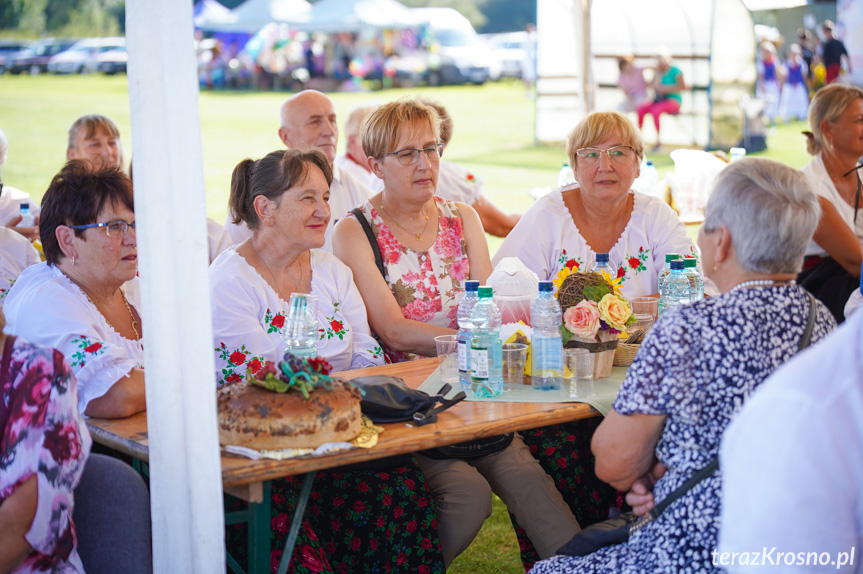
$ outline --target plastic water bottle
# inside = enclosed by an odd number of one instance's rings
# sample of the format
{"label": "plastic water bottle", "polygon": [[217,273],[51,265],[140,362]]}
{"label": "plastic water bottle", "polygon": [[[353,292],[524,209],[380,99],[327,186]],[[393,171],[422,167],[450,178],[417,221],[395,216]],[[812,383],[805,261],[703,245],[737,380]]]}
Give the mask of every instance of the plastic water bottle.
{"label": "plastic water bottle", "polygon": [[501,316],[499,311],[492,299],[493,291],[491,287],[479,287],[479,299],[471,311],[470,322],[472,326],[472,335],[470,347],[471,373],[471,393],[477,397],[491,397],[501,395],[503,390],[502,355],[502,343],[500,338]]}
{"label": "plastic water bottle", "polygon": [[660,291],[662,312],[676,306],[689,303],[691,300],[691,289],[689,279],[684,273],[684,262],[678,259],[670,262],[671,271],[665,280]]}
{"label": "plastic water bottle", "polygon": [[657,196],[657,188],[659,181],[659,173],[652,161],[645,158],[641,166],[640,174],[633,186],[641,192],[648,195]]}
{"label": "plastic water bottle", "polygon": [[35,225],[35,217],[31,214],[30,209],[29,203],[23,201],[20,205],[20,214],[22,218],[20,222],[17,225],[21,227],[31,227]]}
{"label": "plastic water bottle", "polygon": [[285,339],[287,347],[286,352],[302,357],[315,357],[317,353],[316,343],[317,339],[316,300],[313,296],[301,293],[292,293],[290,300],[290,311],[286,321]]}
{"label": "plastic water bottle", "polygon": [[746,149],[739,147],[735,147],[730,149],[730,163],[733,163],[741,159],[746,156]]}
{"label": "plastic water bottle", "polygon": [[472,326],[470,322],[471,312],[478,300],[479,281],[473,280],[465,281],[465,293],[459,304],[457,314],[457,318],[459,329],[457,340],[458,342],[458,359],[459,379],[463,389],[466,393],[470,389],[471,380],[470,367],[470,341],[472,337]]}
{"label": "plastic water bottle", "polygon": [[694,302],[704,298],[704,285],[703,280],[697,270],[696,263],[696,259],[693,257],[686,257],[684,260],[684,273],[687,277],[689,279],[691,291],[691,301]]}
{"label": "plastic water bottle", "polygon": [[568,163],[564,163],[559,173],[558,178],[558,187],[563,187],[575,183],[575,176],[573,170]]}
{"label": "plastic water bottle", "polygon": [[549,281],[540,281],[539,286],[539,294],[531,306],[531,318],[533,329],[531,340],[531,381],[533,388],[541,390],[555,390],[560,389],[563,373],[563,348],[560,327],[562,320],[560,305],[553,294],[553,283]]}
{"label": "plastic water bottle", "polygon": [[[666,263],[664,268],[660,272],[658,278],[658,292],[661,294],[662,287],[665,280],[671,271],[670,262],[679,259],[679,255],[675,253],[670,253],[665,256]],[[663,307],[661,296],[658,305],[658,314],[661,314]]]}
{"label": "plastic water bottle", "polygon": [[598,273],[601,271],[608,273],[611,279],[615,279],[617,275],[617,271],[610,261],[608,253],[596,253],[596,261],[594,267],[590,270]]}

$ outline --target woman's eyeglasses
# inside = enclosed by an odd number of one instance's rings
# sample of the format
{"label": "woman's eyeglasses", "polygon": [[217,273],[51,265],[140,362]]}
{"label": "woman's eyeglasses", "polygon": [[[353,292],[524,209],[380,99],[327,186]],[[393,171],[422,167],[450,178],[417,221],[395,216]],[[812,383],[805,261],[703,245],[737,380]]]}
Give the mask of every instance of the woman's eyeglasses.
{"label": "woman's eyeglasses", "polygon": [[404,149],[384,154],[383,157],[394,155],[396,156],[400,164],[407,166],[415,164],[418,161],[420,152],[425,152],[426,156],[430,162],[439,160],[442,156],[444,144],[435,144],[422,149]]}
{"label": "woman's eyeglasses", "polygon": [[116,220],[110,222],[68,226],[73,229],[105,228],[107,235],[111,237],[121,237],[125,236],[130,228],[135,230],[136,222],[128,223],[122,220]]}
{"label": "woman's eyeglasses", "polygon": [[576,150],[576,155],[581,161],[587,165],[593,165],[598,163],[603,152],[605,153],[610,161],[614,163],[622,163],[630,160],[635,157],[635,150],[632,146],[620,145],[611,147],[606,150],[592,147],[587,147]]}

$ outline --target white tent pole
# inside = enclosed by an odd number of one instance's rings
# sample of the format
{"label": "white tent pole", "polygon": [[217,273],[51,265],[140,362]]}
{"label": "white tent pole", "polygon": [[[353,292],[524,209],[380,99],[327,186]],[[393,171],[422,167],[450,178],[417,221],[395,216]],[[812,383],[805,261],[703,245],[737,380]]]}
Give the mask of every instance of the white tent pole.
{"label": "white tent pole", "polygon": [[196,64],[193,42],[192,4],[173,0],[127,0],[126,9],[131,126],[135,147],[133,152],[136,214],[142,298],[142,320],[146,336],[145,347],[154,567],[157,574],[182,572],[208,574],[224,571],[224,526],[217,428],[210,300],[207,270],[208,258]]}

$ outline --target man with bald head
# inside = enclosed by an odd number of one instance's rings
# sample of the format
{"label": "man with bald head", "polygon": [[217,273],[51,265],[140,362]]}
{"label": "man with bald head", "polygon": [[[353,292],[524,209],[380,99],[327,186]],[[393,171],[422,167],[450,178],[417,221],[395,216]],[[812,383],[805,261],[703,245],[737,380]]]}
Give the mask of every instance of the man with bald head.
{"label": "man with bald head", "polygon": [[[331,251],[331,235],[334,224],[346,215],[349,210],[364,203],[374,194],[366,185],[334,164],[338,139],[338,130],[335,110],[332,102],[324,93],[310,89],[299,92],[285,100],[280,109],[280,126],[278,134],[285,147],[306,150],[318,149],[327,157],[333,170],[333,181],[330,188],[330,198],[329,202],[331,217],[326,232],[326,240],[323,249]],[[229,212],[226,227],[233,240],[238,243],[251,235],[244,223],[236,224],[232,222],[232,216]]]}

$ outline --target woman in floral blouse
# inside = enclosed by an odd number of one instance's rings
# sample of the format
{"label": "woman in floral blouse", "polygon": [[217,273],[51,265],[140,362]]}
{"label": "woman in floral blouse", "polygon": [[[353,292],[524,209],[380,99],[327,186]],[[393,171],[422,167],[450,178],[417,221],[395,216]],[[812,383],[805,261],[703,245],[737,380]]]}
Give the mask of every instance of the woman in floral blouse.
{"label": "woman in floral blouse", "polygon": [[[389,358],[398,362],[421,355],[435,356],[435,335],[455,333],[457,308],[467,278],[485,282],[491,269],[487,244],[478,215],[469,205],[436,197],[441,152],[440,121],[434,109],[418,101],[409,99],[383,105],[366,120],[362,132],[363,148],[373,172],[383,181],[384,189],[359,208],[370,225],[383,258],[387,277],[383,277],[375,264],[371,245],[359,222],[353,217],[344,218],[335,228],[333,239],[334,253],[351,267],[368,309],[371,326],[384,343]],[[469,459],[447,458],[434,451],[416,455],[432,491],[440,527],[441,545],[447,565],[470,544],[490,513],[492,491],[507,504],[543,556],[549,556],[580,528],[550,479],[516,433],[501,451]]]}
{"label": "woman in floral blouse", "polygon": [[91,445],[91,438],[77,408],[77,387],[75,377],[59,351],[34,345],[22,339],[15,340],[3,334],[5,319],[0,309],[0,366],[8,362],[6,381],[0,388],[0,534],[0,572],[23,572],[84,573],[83,567],[76,549],[76,535],[73,523],[73,491],[80,479]]}
{"label": "woman in floral blouse", "polygon": [[[311,293],[317,297],[318,355],[330,362],[336,371],[383,364],[383,353],[368,329],[365,306],[353,282],[351,269],[322,248],[331,214],[328,203],[333,171],[322,152],[291,149],[273,152],[258,161],[246,159],[234,168],[230,200],[232,211],[252,230],[251,238],[221,254],[210,266],[217,381],[221,384],[241,380],[249,369],[256,372],[265,360],[280,361],[285,350],[284,331],[291,293]],[[422,472],[411,458],[381,460],[374,470],[340,468],[318,472],[291,567],[297,572],[443,572],[433,505]],[[293,477],[272,482],[272,558],[278,563],[302,483]],[[246,550],[245,525],[227,527],[228,551],[240,560]]]}

